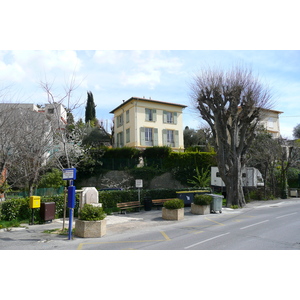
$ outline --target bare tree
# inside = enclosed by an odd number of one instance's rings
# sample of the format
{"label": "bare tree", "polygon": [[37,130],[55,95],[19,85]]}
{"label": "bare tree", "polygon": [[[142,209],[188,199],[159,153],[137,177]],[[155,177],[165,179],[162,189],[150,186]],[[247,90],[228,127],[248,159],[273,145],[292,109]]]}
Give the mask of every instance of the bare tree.
{"label": "bare tree", "polygon": [[[0,105],[0,172],[1,176],[0,185],[0,190],[5,193],[7,186],[8,188],[7,179],[7,171],[9,167],[14,164],[14,159],[13,150],[16,146],[17,141],[13,138],[18,134],[18,128],[14,121],[14,112],[17,105],[13,105],[2,103]],[[3,173],[6,176],[2,176]]]}
{"label": "bare tree", "polygon": [[37,182],[42,169],[46,166],[47,159],[50,155],[50,151],[53,139],[50,133],[50,122],[44,114],[32,110],[33,106],[27,105],[7,103],[0,103],[0,162],[1,174],[7,170],[7,177],[1,179],[1,184],[0,188],[5,192],[5,188],[17,185],[27,187],[31,195],[34,186]]}
{"label": "bare tree", "polygon": [[48,160],[51,156],[53,145],[53,136],[51,130],[51,124],[44,114],[26,109],[16,109],[15,112],[16,117],[14,127],[17,128],[17,132],[15,136],[11,138],[15,141],[15,145],[13,149],[13,155],[14,163],[10,164],[9,173],[9,178],[10,182],[21,184],[27,188],[29,192],[29,196],[33,194],[33,188],[37,185],[40,175],[44,168],[46,168]]}
{"label": "bare tree", "polygon": [[245,155],[255,136],[255,130],[259,120],[261,108],[269,108],[271,101],[269,89],[265,88],[252,73],[251,69],[237,66],[226,71],[219,69],[212,69],[208,68],[200,72],[194,79],[192,86],[192,96],[196,109],[200,111],[200,116],[207,122],[211,129],[213,137],[213,145],[217,153],[217,158],[220,175],[226,185],[227,197],[227,206],[236,205],[243,207],[245,204],[245,200],[242,185],[242,168],[245,163]]}
{"label": "bare tree", "polygon": [[78,161],[78,159],[82,154],[80,145],[82,133],[80,132],[74,127],[71,129],[67,127],[67,118],[63,118],[62,113],[61,107],[63,106],[69,114],[74,110],[80,106],[80,99],[74,100],[73,94],[79,85],[76,85],[74,76],[72,76],[71,80],[65,87],[63,96],[55,95],[53,91],[53,86],[47,80],[39,82],[41,87],[46,93],[48,98],[48,103],[52,106],[53,110],[52,127],[54,138],[54,142],[59,150],[55,153],[53,153],[53,157],[56,162],[56,166],[57,166],[61,169],[75,167]]}
{"label": "bare tree", "polygon": [[277,194],[278,184],[276,177],[276,168],[280,154],[281,150],[281,146],[277,139],[272,138],[272,135],[264,129],[259,130],[248,152],[247,158],[247,163],[254,167],[258,168],[262,174],[264,181],[264,200],[269,196],[274,196]]}

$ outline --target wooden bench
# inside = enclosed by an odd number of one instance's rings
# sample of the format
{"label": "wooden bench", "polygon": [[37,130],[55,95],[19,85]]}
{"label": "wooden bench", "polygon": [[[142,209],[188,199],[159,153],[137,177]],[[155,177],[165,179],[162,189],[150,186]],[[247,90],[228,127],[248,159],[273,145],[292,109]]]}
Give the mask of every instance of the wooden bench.
{"label": "wooden bench", "polygon": [[140,208],[144,205],[141,205],[139,201],[133,201],[131,202],[117,203],[117,209],[118,207],[121,211],[121,214],[124,209],[125,213],[126,215],[126,209],[139,208],[139,212],[140,210]]}
{"label": "wooden bench", "polygon": [[175,199],[176,198],[172,198],[168,199],[154,199],[152,200],[152,204],[153,206],[157,206],[157,210],[159,207],[159,206],[163,206],[163,204],[167,201]]}

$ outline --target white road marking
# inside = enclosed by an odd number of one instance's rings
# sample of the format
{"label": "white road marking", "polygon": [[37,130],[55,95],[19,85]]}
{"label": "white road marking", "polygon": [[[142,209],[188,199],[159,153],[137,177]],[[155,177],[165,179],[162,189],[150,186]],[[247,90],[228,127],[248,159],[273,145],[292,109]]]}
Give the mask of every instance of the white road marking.
{"label": "white road marking", "polygon": [[229,234],[230,232],[223,234],[213,237],[197,243],[191,245],[184,248],[184,249],[188,249],[200,244],[204,243],[211,240],[224,236]]}
{"label": "white road marking", "polygon": [[280,216],[276,217],[276,219],[282,218],[285,217],[292,215],[297,214],[297,212],[293,212],[295,213],[292,213]]}
{"label": "white road marking", "polygon": [[244,229],[254,226],[264,223],[269,221],[270,220],[266,220],[264,221],[263,221],[249,225],[244,227],[240,228],[241,230]]}

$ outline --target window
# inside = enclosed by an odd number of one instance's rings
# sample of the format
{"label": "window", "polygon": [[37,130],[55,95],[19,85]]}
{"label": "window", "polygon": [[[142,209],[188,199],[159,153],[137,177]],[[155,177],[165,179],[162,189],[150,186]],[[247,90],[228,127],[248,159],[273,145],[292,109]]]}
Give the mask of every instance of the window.
{"label": "window", "polygon": [[163,114],[163,121],[164,123],[173,124],[177,124],[177,112],[164,111]]}
{"label": "window", "polygon": [[167,123],[173,123],[173,113],[169,112],[165,113],[167,114]]}
{"label": "window", "polygon": [[175,147],[179,147],[179,131],[177,130],[172,130],[164,129],[162,133],[163,133],[163,144],[164,146]]}
{"label": "window", "polygon": [[145,108],[145,120],[148,121],[156,121],[156,110],[154,109]]}
{"label": "window", "polygon": [[158,129],[156,128],[141,127],[140,130],[140,145],[143,146],[158,146]]}
{"label": "window", "polygon": [[129,123],[129,110],[127,110],[126,113],[126,123]]}
{"label": "window", "polygon": [[148,142],[152,142],[152,128],[145,128],[145,141]]}
{"label": "window", "polygon": [[172,130],[167,130],[167,144],[171,144],[169,145],[174,146],[174,131]]}
{"label": "window", "polygon": [[119,132],[121,133],[117,133],[117,147],[123,147],[124,145],[124,136],[123,132]]}
{"label": "window", "polygon": [[126,143],[129,143],[130,141],[130,128],[126,129]]}
{"label": "window", "polygon": [[119,127],[123,125],[123,114],[122,114],[118,116],[117,117],[117,127]]}
{"label": "window", "polygon": [[48,114],[54,114],[54,108],[50,108],[49,110],[48,108]]}
{"label": "window", "polygon": [[273,118],[269,118],[268,121],[268,127],[270,128],[274,128],[275,119]]}

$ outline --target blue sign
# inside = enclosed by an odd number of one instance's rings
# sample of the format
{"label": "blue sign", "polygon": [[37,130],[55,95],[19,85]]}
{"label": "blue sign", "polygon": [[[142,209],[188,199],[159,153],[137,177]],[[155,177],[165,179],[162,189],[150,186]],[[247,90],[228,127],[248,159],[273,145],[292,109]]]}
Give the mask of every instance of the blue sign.
{"label": "blue sign", "polygon": [[66,169],[63,169],[63,180],[75,180],[76,178],[76,168],[70,168]]}

